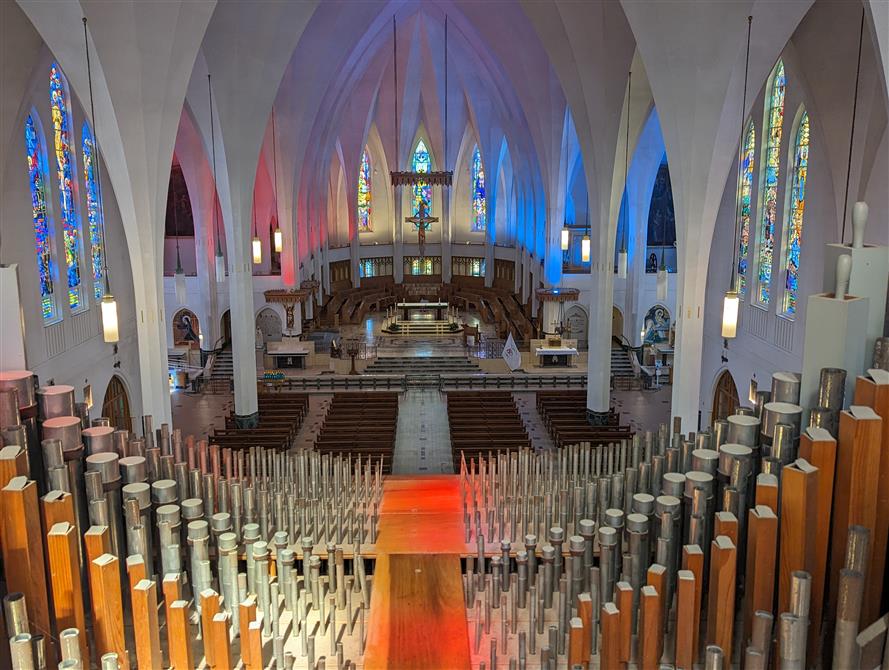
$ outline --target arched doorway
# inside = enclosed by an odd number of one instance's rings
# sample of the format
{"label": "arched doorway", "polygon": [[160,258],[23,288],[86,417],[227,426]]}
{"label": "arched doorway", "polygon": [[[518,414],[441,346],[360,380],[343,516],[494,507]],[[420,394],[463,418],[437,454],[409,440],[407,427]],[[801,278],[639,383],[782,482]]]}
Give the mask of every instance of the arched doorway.
{"label": "arched doorway", "polygon": [[615,306],[613,306],[612,321],[612,337],[620,340],[624,332],[624,319],[621,310]]}
{"label": "arched doorway", "polygon": [[128,430],[132,430],[130,410],[128,396],[124,383],[116,374],[111,379],[106,390],[103,402],[102,411],[102,416],[109,418],[111,425],[116,428]]}
{"label": "arched doorway", "polygon": [[231,342],[232,335],[231,334],[231,317],[230,310],[226,310],[223,314],[221,320],[222,347],[228,346]]}
{"label": "arched doorway", "polygon": [[282,340],[283,328],[281,318],[273,309],[266,307],[261,310],[256,318],[256,327],[261,330],[264,342],[278,342]]}
{"label": "arched doorway", "polygon": [[713,421],[724,419],[735,413],[740,403],[737,389],[731,374],[728,370],[724,370],[718,379],[715,387],[713,403],[712,418]]}
{"label": "arched doorway", "polygon": [[195,314],[187,309],[183,309],[174,314],[172,328],[173,326],[174,346],[187,346],[191,348],[196,348],[200,346],[200,330],[199,321]]}

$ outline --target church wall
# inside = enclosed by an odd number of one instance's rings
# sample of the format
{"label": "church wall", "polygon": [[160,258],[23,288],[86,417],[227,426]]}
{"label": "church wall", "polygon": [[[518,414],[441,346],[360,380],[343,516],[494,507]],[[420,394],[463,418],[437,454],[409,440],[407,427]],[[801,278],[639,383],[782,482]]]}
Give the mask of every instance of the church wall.
{"label": "church wall", "polygon": [[[49,73],[52,56],[44,47],[40,60],[34,66],[32,77],[14,123],[14,136],[5,157],[5,175],[0,202],[0,234],[4,243],[0,249],[0,262],[6,265],[17,264],[24,325],[25,349],[29,369],[37,374],[41,383],[69,384],[74,387],[77,400],[83,400],[83,387],[90,384],[94,403],[90,416],[98,418],[107,385],[113,375],[120,376],[128,390],[131,412],[135,417],[141,413],[141,393],[132,274],[122,222],[104,161],[101,165],[102,191],[106,231],[106,251],[113,291],[118,307],[120,342],[114,355],[114,345],[104,343],[101,330],[100,309],[93,293],[81,147],[81,129],[86,116],[76,92],[68,88],[71,127],[69,140],[72,154],[72,175],[76,181],[75,196],[81,235],[81,277],[87,310],[73,315],[65,301],[64,262],[58,181],[54,165],[52,124],[49,95]],[[45,327],[41,312],[39,286],[35,255],[33,222],[24,137],[24,124],[28,113],[36,114],[42,127],[41,144],[47,160],[46,188],[47,216],[54,230],[53,248],[56,267],[55,288],[62,321]],[[8,315],[13,306],[3,305],[4,324],[11,324]]]}
{"label": "church wall", "polygon": [[[705,306],[700,408],[702,425],[709,422],[715,384],[722,370],[729,370],[742,397],[741,404],[748,404],[746,393],[750,379],[755,376],[760,388],[769,387],[772,373],[783,370],[801,371],[802,365],[807,296],[822,291],[823,248],[825,244],[835,242],[838,231],[834,172],[840,169],[845,177],[845,158],[841,161],[828,155],[823,129],[827,120],[818,116],[818,111],[806,98],[806,88],[793,55],[784,54],[787,82],[778,194],[778,219],[775,232],[775,244],[770,303],[767,311],[749,303],[758,267],[754,261],[758,250],[758,228],[761,215],[759,197],[763,141],[766,131],[763,127],[764,85],[753,105],[751,114],[757,132],[751,216],[750,262],[747,295],[741,304],[738,337],[729,341],[727,350],[720,333],[723,295],[728,286],[733,251],[737,241],[734,231],[736,199],[737,167],[728,175],[718,215],[710,254]],[[777,314],[783,293],[783,270],[780,259],[787,220],[785,195],[790,186],[791,172],[787,154],[793,150],[797,113],[803,103],[810,113],[810,148],[803,225],[799,298],[796,318],[791,320]],[[867,191],[876,195],[866,242],[887,244],[887,229],[885,135],[883,158],[878,160],[866,181],[871,181]]]}

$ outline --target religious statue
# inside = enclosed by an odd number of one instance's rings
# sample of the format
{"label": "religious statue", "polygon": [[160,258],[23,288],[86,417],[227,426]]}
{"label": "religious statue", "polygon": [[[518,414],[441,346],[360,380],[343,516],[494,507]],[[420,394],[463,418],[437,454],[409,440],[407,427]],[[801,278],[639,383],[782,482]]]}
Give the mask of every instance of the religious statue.
{"label": "religious statue", "polygon": [[414,223],[418,229],[419,256],[425,257],[425,246],[426,232],[431,226],[431,224],[438,221],[438,217],[429,216],[426,204],[421,200],[419,204],[417,215],[405,218],[406,222]]}

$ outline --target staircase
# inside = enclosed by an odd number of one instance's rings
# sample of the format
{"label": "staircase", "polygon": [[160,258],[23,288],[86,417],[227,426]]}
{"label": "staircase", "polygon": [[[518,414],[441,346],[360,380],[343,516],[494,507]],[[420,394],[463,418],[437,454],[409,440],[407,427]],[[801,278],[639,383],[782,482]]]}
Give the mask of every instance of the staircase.
{"label": "staircase", "polygon": [[637,378],[627,351],[626,351],[616,344],[612,344],[611,353],[611,372],[613,380],[613,386],[615,390],[641,390],[641,381]]}
{"label": "staircase", "polygon": [[390,375],[404,375],[413,378],[430,377],[445,374],[469,374],[480,373],[481,369],[468,358],[457,356],[431,356],[427,357],[378,357],[365,369],[365,374]]}

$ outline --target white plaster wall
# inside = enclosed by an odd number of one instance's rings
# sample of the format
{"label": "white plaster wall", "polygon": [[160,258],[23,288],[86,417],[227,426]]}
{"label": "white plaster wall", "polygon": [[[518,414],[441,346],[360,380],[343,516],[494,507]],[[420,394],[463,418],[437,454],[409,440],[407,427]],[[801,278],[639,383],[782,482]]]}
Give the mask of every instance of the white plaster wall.
{"label": "white plaster wall", "polygon": [[[120,215],[104,162],[100,165],[106,229],[106,252],[113,292],[117,300],[120,338],[115,355],[113,345],[104,343],[101,330],[100,311],[93,293],[81,149],[81,129],[85,116],[79,99],[69,91],[73,175],[77,182],[76,203],[81,231],[81,274],[87,309],[74,315],[67,306],[58,181],[54,167],[52,124],[49,97],[49,72],[52,56],[44,46],[34,64],[28,87],[13,124],[14,133],[9,152],[2,157],[5,175],[0,203],[0,264],[17,264],[25,332],[25,347],[28,366],[38,376],[41,383],[69,384],[75,388],[77,400],[82,400],[83,387],[90,384],[94,403],[90,416],[100,417],[105,391],[112,375],[119,376],[128,390],[131,415],[138,418],[142,408],[135,306],[130,262]],[[47,157],[48,171],[45,182],[49,221],[54,231],[54,258],[60,278],[56,277],[55,285],[62,321],[45,327],[41,312],[38,278],[34,247],[33,223],[24,138],[24,124],[28,113],[36,114],[43,129],[42,147]],[[5,314],[15,307],[3,305],[1,311]]]}

